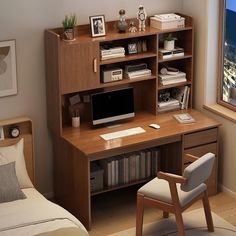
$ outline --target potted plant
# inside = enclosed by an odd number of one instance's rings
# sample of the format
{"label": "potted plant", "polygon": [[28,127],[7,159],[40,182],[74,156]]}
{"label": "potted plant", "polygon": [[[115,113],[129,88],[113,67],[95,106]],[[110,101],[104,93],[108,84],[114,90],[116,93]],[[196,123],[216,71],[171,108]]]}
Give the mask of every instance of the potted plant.
{"label": "potted plant", "polygon": [[172,34],[168,34],[168,35],[164,40],[164,49],[167,50],[174,50],[175,46],[175,40],[177,40],[177,38],[172,36]]}
{"label": "potted plant", "polygon": [[64,39],[64,40],[68,40],[69,41],[74,40],[74,29],[76,25],[77,21],[76,15],[75,14],[71,14],[69,17],[67,14],[62,22],[63,27],[64,31],[63,33]]}

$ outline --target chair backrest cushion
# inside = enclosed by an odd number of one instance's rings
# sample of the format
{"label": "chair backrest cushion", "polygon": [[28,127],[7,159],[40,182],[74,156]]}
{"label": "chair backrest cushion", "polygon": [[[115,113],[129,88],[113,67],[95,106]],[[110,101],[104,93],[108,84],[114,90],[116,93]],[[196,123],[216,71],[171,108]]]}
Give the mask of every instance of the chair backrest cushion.
{"label": "chair backrest cushion", "polygon": [[211,174],[214,163],[215,158],[215,154],[211,153],[208,153],[206,154],[195,161],[187,167],[185,169],[183,173],[183,177],[187,178],[187,182],[186,183],[181,185],[181,190],[186,191],[191,191],[202,183],[206,181]]}

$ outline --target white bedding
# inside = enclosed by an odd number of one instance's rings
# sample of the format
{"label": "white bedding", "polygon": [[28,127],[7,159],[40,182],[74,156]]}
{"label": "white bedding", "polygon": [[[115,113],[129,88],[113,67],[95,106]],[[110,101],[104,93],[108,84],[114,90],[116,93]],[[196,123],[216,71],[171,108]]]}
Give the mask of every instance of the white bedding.
{"label": "white bedding", "polygon": [[22,189],[27,197],[26,199],[5,203],[0,203],[0,235],[3,236],[13,236],[11,235],[24,236],[33,235],[45,232],[52,231],[64,227],[77,227],[81,229],[81,235],[88,235],[87,231],[81,223],[72,215],[67,211],[61,207],[49,201],[36,190],[33,188],[29,188],[27,189]]}

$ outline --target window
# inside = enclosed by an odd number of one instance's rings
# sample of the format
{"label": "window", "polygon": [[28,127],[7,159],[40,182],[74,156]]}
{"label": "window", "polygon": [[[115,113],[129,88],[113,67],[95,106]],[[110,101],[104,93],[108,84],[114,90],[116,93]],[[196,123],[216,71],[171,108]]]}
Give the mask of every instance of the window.
{"label": "window", "polygon": [[220,13],[221,24],[220,33],[220,39],[221,45],[220,50],[221,50],[219,59],[220,61],[220,71],[218,91],[218,103],[236,111],[236,29],[235,25],[236,21],[236,0],[221,0]]}

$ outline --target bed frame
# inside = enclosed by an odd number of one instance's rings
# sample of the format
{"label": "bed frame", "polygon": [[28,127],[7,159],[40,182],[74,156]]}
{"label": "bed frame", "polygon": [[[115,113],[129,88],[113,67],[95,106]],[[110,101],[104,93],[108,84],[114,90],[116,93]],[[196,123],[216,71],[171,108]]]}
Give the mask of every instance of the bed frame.
{"label": "bed frame", "polygon": [[[0,147],[13,145],[18,142],[21,138],[24,138],[24,153],[26,165],[27,170],[30,178],[33,184],[35,185],[35,170],[34,151],[34,147],[33,128],[32,121],[30,118],[26,117],[17,117],[15,118],[8,119],[2,120],[0,122],[0,128],[2,128],[4,135],[4,139],[0,141]],[[12,138],[10,135],[10,130],[13,126],[17,126],[18,127],[20,131],[20,135],[16,138]]]}

